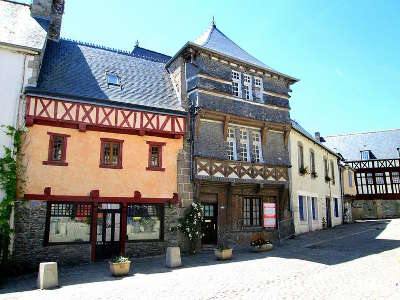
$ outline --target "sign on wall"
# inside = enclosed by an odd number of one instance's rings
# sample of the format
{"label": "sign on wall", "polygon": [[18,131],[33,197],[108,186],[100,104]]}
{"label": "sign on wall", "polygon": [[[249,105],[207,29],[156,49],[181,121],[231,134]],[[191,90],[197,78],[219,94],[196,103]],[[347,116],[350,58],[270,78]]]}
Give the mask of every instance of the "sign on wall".
{"label": "sign on wall", "polygon": [[263,203],[263,207],[264,223],[264,227],[269,228],[275,228],[276,226],[276,207],[275,203]]}

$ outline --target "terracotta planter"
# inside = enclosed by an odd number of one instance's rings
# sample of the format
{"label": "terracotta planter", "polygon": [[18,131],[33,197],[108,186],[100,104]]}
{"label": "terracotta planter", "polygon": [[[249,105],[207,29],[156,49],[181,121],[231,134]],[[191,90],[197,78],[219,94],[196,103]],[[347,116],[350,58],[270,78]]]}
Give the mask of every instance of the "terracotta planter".
{"label": "terracotta planter", "polygon": [[119,263],[115,263],[109,262],[110,270],[113,276],[124,276],[128,274],[130,270],[131,261],[126,261],[128,262]]}
{"label": "terracotta planter", "polygon": [[218,249],[214,249],[214,251],[215,255],[218,260],[227,260],[232,258],[232,249],[226,249],[222,250]]}
{"label": "terracotta planter", "polygon": [[264,244],[258,247],[253,246],[253,248],[252,246],[254,252],[262,252],[271,250],[273,248],[273,244]]}

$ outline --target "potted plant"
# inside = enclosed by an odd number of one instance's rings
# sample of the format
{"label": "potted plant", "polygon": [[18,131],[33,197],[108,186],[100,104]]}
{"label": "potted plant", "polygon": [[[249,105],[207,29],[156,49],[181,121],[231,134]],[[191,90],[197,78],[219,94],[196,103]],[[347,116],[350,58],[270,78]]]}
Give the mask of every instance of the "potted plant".
{"label": "potted plant", "polygon": [[329,176],[325,176],[325,181],[327,182],[331,181],[331,178]]}
{"label": "potted plant", "polygon": [[258,238],[252,241],[251,241],[250,245],[253,249],[253,251],[257,252],[261,252],[270,250],[273,248],[273,244],[269,241],[266,240],[262,238]]}
{"label": "potted plant", "polygon": [[303,166],[302,165],[299,169],[299,173],[302,175],[306,175],[309,174],[308,168]]}
{"label": "potted plant", "polygon": [[220,260],[228,260],[232,258],[232,251],[233,249],[223,244],[220,244],[215,250],[214,248],[214,253],[217,259]]}
{"label": "potted plant", "polygon": [[316,178],[318,177],[318,175],[316,171],[312,171],[314,172],[311,172],[311,177]]}
{"label": "potted plant", "polygon": [[111,272],[113,276],[124,276],[128,274],[130,269],[131,262],[127,257],[121,256],[117,256],[119,257],[114,257],[109,263],[110,268],[110,272]]}

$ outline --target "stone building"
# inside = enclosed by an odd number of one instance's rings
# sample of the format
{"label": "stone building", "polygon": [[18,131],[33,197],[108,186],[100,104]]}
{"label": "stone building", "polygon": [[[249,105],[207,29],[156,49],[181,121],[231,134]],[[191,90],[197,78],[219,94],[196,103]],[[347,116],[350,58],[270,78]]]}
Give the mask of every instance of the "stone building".
{"label": "stone building", "polygon": [[280,233],[285,236],[292,230],[291,225],[288,194],[289,182],[288,169],[290,165],[288,146],[289,133],[291,128],[289,110],[290,86],[298,80],[272,69],[242,49],[219,30],[213,22],[206,32],[194,41],[186,43],[166,65],[183,106],[186,108],[190,134],[184,146],[189,159],[191,174],[190,178],[181,176],[181,181],[188,180],[183,186],[189,198],[182,203],[186,206],[193,200],[199,201],[204,209],[205,219],[202,225],[202,245],[214,245],[220,243],[226,243],[232,246],[239,245],[248,245],[251,239],[262,236],[267,239],[276,240]]}
{"label": "stone building", "polygon": [[290,173],[290,180],[291,208],[293,215],[294,225],[296,234],[317,230],[327,227],[333,227],[342,223],[343,207],[341,181],[342,183],[341,175],[340,156],[332,150],[321,143],[321,138],[318,132],[314,137],[296,122],[292,120],[292,129],[290,133],[289,142],[291,164]]}
{"label": "stone building", "polygon": [[329,136],[325,137],[327,146],[339,153],[353,170],[354,180],[354,184],[356,192],[352,206],[352,211],[353,219],[385,218],[400,217],[400,129],[392,129],[373,132],[342,134],[343,135]]}

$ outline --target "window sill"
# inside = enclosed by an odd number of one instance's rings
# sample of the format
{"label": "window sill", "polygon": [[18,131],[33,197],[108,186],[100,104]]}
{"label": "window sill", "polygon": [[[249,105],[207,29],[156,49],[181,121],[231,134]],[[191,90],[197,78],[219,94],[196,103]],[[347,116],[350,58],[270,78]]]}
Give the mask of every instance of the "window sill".
{"label": "window sill", "polygon": [[146,167],[146,170],[149,171],[161,171],[161,172],[165,171],[165,168],[159,167]]}
{"label": "window sill", "polygon": [[68,163],[63,161],[43,161],[42,164],[45,165],[60,166],[68,166]]}
{"label": "window sill", "polygon": [[124,168],[120,165],[115,166],[111,165],[99,165],[99,168],[103,168],[114,169],[122,169]]}

